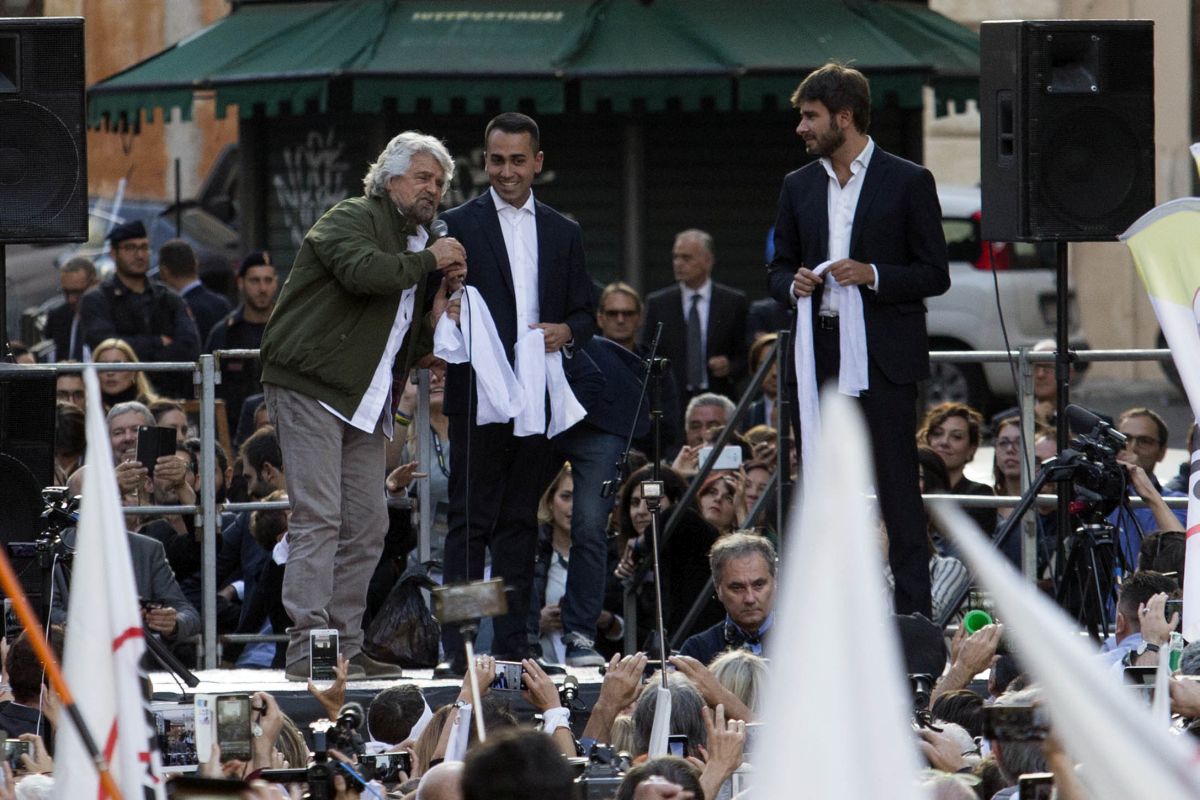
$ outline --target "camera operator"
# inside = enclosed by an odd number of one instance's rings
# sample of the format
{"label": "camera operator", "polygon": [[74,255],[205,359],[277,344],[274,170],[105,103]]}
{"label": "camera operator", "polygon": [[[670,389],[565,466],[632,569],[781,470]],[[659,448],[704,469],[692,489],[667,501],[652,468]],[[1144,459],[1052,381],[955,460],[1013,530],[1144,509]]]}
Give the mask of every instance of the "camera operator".
{"label": "camera operator", "polygon": [[[143,624],[150,630],[158,633],[170,644],[180,643],[199,633],[201,625],[200,616],[183,594],[168,563],[162,544],[154,539],[132,532],[126,532],[137,592],[143,604],[142,610]],[[88,465],[77,470],[68,483],[70,496],[80,496],[87,471],[98,467]],[[52,618],[57,622],[65,621],[66,611],[61,595],[56,594]],[[77,528],[67,528],[63,533],[63,543],[70,550],[74,549]],[[88,602],[89,598],[81,598],[80,602]]]}
{"label": "camera operator", "polygon": [[1160,415],[1149,408],[1137,407],[1124,410],[1118,419],[1117,429],[1125,438],[1124,447],[1117,455],[1117,460],[1126,465],[1130,473],[1130,488],[1147,502],[1148,507],[1129,511],[1118,509],[1109,515],[1109,520],[1120,532],[1119,542],[1126,559],[1131,566],[1136,564],[1141,536],[1155,529],[1170,530],[1183,530],[1186,522],[1186,510],[1171,511],[1161,500],[1164,496],[1178,497],[1184,494],[1162,488],[1155,474],[1155,468],[1165,457],[1168,447],[1168,428]]}

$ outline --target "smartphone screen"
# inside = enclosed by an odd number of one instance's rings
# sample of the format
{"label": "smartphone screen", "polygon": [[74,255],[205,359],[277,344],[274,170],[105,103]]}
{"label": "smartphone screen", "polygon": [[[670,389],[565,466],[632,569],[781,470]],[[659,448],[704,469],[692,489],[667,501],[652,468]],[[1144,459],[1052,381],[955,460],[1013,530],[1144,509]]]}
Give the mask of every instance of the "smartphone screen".
{"label": "smartphone screen", "polygon": [[173,703],[158,703],[151,706],[154,715],[157,740],[164,772],[171,773],[193,770],[198,764],[195,724],[195,714],[192,706]]}
{"label": "smartphone screen", "polygon": [[247,695],[217,697],[216,708],[217,740],[220,747],[222,760],[238,759],[247,760],[251,757],[251,698]]}
{"label": "smartphone screen", "polygon": [[137,460],[148,470],[150,477],[153,477],[155,464],[160,456],[174,454],[176,450],[176,432],[174,428],[159,426],[140,426],[138,432],[138,438],[136,454]]}
{"label": "smartphone screen", "polygon": [[521,664],[517,662],[496,661],[496,677],[490,685],[491,689],[515,691],[527,689],[523,676],[523,669]]}
{"label": "smartphone screen", "polygon": [[[741,447],[726,445],[721,451],[713,465],[712,470],[736,470],[742,465],[742,454]],[[705,446],[699,450],[699,464],[704,464],[713,450],[712,446]]]}
{"label": "smartphone screen", "polygon": [[335,667],[336,669],[339,647],[339,637],[337,629],[317,629],[311,631],[309,636],[310,650],[310,676],[313,681],[325,681],[332,682],[336,680]]}
{"label": "smartphone screen", "polygon": [[674,756],[682,758],[686,758],[688,754],[688,736],[680,734],[674,734],[669,736],[668,741],[668,754]]}
{"label": "smartphone screen", "polygon": [[1018,782],[1018,800],[1051,800],[1053,793],[1053,773],[1029,773],[1020,776]]}

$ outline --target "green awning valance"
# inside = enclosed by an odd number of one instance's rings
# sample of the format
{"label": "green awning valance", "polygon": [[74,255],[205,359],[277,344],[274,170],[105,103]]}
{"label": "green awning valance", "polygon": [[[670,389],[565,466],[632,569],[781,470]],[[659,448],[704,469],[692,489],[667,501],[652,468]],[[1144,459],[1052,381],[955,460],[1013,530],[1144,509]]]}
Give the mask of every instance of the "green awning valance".
{"label": "green awning valance", "polygon": [[268,116],[302,112],[310,103],[327,110],[334,92],[348,92],[352,110],[373,114],[393,103],[399,111],[484,113],[490,108],[530,107],[538,113],[647,110],[758,110],[784,107],[796,84],[809,70],[829,60],[851,61],[871,77],[877,99],[891,97],[903,107],[920,107],[922,87],[932,84],[940,99],[963,100],[976,95],[979,56],[977,35],[916,2],[859,0],[756,0],[739,10],[725,0],[544,0],[324,0],[307,2],[241,2],[231,14],[164,51],[89,88],[89,124],[130,125],[153,108],[180,108],[186,120],[195,91],[212,93],[220,116],[232,104],[246,117],[259,108]]}

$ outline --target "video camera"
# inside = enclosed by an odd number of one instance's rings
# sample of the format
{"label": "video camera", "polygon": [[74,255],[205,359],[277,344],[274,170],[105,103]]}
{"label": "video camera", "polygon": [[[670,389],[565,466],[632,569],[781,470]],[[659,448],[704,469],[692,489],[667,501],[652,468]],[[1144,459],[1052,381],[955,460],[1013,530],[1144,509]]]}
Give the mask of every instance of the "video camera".
{"label": "video camera", "polygon": [[36,559],[43,555],[49,563],[55,557],[61,562],[69,561],[73,553],[62,541],[61,535],[64,530],[75,527],[78,523],[77,512],[81,498],[71,495],[67,487],[47,487],[42,490],[42,498],[44,509],[40,516],[41,527],[33,541],[13,541],[6,544],[7,554],[14,559]]}
{"label": "video camera", "polygon": [[1071,448],[1065,450],[1055,459],[1059,466],[1070,469],[1070,477],[1075,486],[1077,505],[1073,512],[1081,516],[1094,512],[1103,518],[1115,510],[1127,494],[1127,471],[1117,460],[1117,454],[1123,449],[1126,437],[1113,429],[1107,422],[1087,410],[1073,404],[1066,407],[1066,415],[1072,428],[1078,430],[1089,430],[1087,434],[1078,434],[1071,442]]}
{"label": "video camera", "polygon": [[305,796],[311,800],[330,800],[337,794],[332,780],[337,769],[341,769],[348,786],[356,786],[360,794],[366,785],[363,780],[348,769],[342,769],[341,762],[331,758],[328,751],[336,750],[343,755],[362,757],[365,753],[364,741],[358,731],[365,718],[362,706],[354,701],[343,705],[334,721],[322,720],[311,724],[314,761],[307,769],[291,769],[265,770],[261,773],[263,779],[273,783],[306,783],[309,791]]}
{"label": "video camera", "polygon": [[626,773],[631,768],[631,760],[628,753],[618,751],[610,745],[595,744],[589,754],[583,772],[575,781],[578,787],[577,796],[583,800],[609,800],[614,797]]}

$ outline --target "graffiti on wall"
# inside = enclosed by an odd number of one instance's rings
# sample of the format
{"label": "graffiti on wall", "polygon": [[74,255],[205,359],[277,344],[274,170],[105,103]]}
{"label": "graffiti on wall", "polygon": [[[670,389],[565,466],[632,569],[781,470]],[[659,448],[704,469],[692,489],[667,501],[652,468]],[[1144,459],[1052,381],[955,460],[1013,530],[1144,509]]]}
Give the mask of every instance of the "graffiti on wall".
{"label": "graffiti on wall", "polygon": [[330,208],[348,195],[348,164],[342,160],[345,145],[336,135],[332,126],[326,132],[310,131],[302,144],[282,150],[283,170],[271,178],[292,245],[298,250],[308,229]]}

